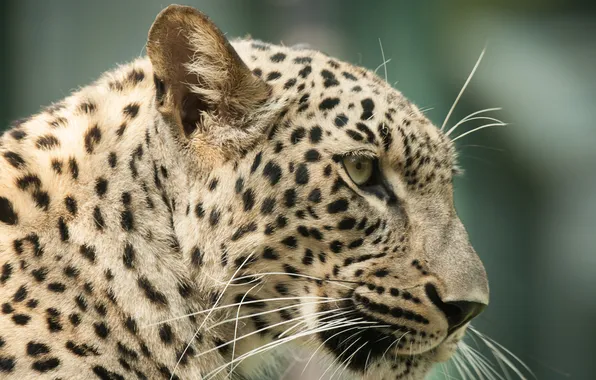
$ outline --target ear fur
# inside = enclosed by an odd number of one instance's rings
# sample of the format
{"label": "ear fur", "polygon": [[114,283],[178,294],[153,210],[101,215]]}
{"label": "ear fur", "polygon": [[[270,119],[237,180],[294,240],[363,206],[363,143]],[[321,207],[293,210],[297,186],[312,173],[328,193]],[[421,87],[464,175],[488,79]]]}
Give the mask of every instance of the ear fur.
{"label": "ear fur", "polygon": [[225,126],[229,128],[242,129],[252,122],[270,96],[270,88],[265,82],[253,75],[223,34],[207,16],[192,7],[173,5],[166,8],[158,15],[151,28],[148,36],[147,51],[154,70],[158,108],[163,115],[177,124],[188,139],[198,129],[205,131],[217,126]]}

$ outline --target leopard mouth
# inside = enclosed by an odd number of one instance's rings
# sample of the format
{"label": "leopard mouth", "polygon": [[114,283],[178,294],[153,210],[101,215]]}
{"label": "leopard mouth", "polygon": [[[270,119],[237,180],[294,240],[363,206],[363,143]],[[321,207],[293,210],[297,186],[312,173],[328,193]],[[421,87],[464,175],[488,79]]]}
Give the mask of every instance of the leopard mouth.
{"label": "leopard mouth", "polygon": [[[340,302],[339,308],[350,309],[349,320],[356,321],[353,326],[346,325],[340,329],[332,329],[324,330],[318,333],[320,339],[328,350],[333,353],[338,363],[342,363],[353,371],[364,373],[372,364],[384,359],[395,364],[402,364],[407,368],[414,365],[428,352],[402,354],[398,352],[407,349],[405,341],[402,337],[416,332],[406,326],[394,324],[374,317],[359,310],[355,302],[351,299]],[[330,308],[326,306],[321,308]]]}

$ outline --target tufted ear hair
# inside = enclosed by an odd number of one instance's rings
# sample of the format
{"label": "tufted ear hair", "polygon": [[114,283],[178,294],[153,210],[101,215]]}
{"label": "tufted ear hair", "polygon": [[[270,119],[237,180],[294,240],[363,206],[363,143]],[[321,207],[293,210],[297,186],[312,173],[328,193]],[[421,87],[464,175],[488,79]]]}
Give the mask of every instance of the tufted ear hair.
{"label": "tufted ear hair", "polygon": [[208,129],[215,124],[243,128],[251,117],[268,98],[270,90],[267,84],[252,74],[223,34],[207,16],[192,7],[172,5],[160,12],[149,31],[147,47],[148,56],[153,66],[158,108],[163,115],[171,119],[180,127],[187,138],[198,128]]}

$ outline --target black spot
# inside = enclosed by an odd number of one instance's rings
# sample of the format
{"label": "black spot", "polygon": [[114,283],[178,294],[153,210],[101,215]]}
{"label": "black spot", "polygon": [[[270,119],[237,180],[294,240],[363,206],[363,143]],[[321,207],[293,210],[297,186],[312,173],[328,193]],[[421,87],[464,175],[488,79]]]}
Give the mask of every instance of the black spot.
{"label": "black spot", "polygon": [[12,317],[13,322],[18,325],[27,325],[31,318],[29,315],[23,314],[14,314]]}
{"label": "black spot", "polygon": [[162,306],[168,305],[168,301],[166,295],[156,289],[146,277],[143,276],[138,279],[137,283],[139,287],[143,290],[146,297],[153,303]]}
{"label": "black spot", "polygon": [[270,57],[271,61],[277,63],[284,61],[286,57],[286,54],[280,52],[275,54]]}
{"label": "black spot", "polygon": [[310,57],[298,57],[294,58],[294,63],[299,64],[307,64],[312,62],[312,58]]}
{"label": "black spot", "polygon": [[79,170],[77,161],[73,158],[70,158],[69,161],[69,169],[71,173],[72,178],[76,180],[77,179],[78,179]]}
{"label": "black spot", "polygon": [[130,210],[126,210],[121,213],[121,227],[126,231],[131,231],[134,227],[134,218],[132,213]]}
{"label": "black spot", "polygon": [[306,152],[304,157],[307,162],[318,162],[321,158],[321,156],[319,152],[315,149],[311,149]]}
{"label": "black spot", "polygon": [[269,179],[270,183],[272,186],[278,183],[281,178],[282,172],[280,166],[275,163],[271,161],[269,161],[265,166],[263,171],[263,175]]}
{"label": "black spot", "polygon": [[319,188],[316,188],[312,190],[309,195],[308,198],[309,201],[315,203],[320,203],[321,199],[321,192]]}
{"label": "black spot", "polygon": [[93,218],[95,225],[98,230],[103,230],[105,226],[105,222],[102,215],[100,208],[96,206],[93,213]]}
{"label": "black spot", "polygon": [[96,193],[100,198],[104,196],[106,194],[108,187],[108,182],[105,178],[101,177],[96,180],[96,182],[95,189]]}
{"label": "black spot", "polygon": [[49,195],[47,192],[39,190],[35,190],[32,195],[35,202],[36,202],[36,206],[46,211],[48,210],[50,201]]}
{"label": "black spot", "polygon": [[46,321],[47,319],[48,329],[52,332],[58,332],[63,330],[63,329],[60,318],[61,316],[60,312],[57,309],[53,308],[49,308],[47,309],[46,310],[47,316]]}
{"label": "black spot", "polygon": [[58,227],[60,235],[61,241],[65,242],[66,241],[69,239],[69,230],[67,225],[66,224],[66,223],[62,217],[60,217],[58,221]]}
{"label": "black spot", "polygon": [[168,345],[172,343],[173,341],[173,332],[171,326],[168,324],[162,324],[159,330],[159,334],[161,341]]}
{"label": "black spot", "polygon": [[51,166],[55,173],[60,174],[62,174],[63,162],[57,159],[52,159],[51,164]]}
{"label": "black spot", "polygon": [[25,161],[19,154],[9,151],[6,152],[5,151],[3,155],[6,160],[7,160],[9,164],[18,169],[23,168],[21,167],[25,166]]}
{"label": "black spot", "polygon": [[263,200],[261,207],[261,213],[264,215],[268,215],[272,213],[274,209],[275,205],[276,202],[274,197],[268,197]]}
{"label": "black spot", "polygon": [[331,71],[326,70],[322,70],[321,73],[322,78],[323,76],[324,82],[324,87],[328,88],[329,87],[338,86],[339,82],[335,76]]}
{"label": "black spot", "polygon": [[273,248],[269,247],[265,247],[263,251],[263,258],[270,260],[275,260],[279,259],[279,255]]}
{"label": "black spot", "polygon": [[262,156],[262,152],[259,152],[255,157],[251,166],[250,172],[253,173],[256,171],[259,166],[261,162]]}
{"label": "black spot", "polygon": [[325,98],[319,105],[319,109],[323,111],[326,111],[332,109],[338,105],[341,99],[337,98]]}
{"label": "black spot", "polygon": [[335,240],[331,242],[329,248],[330,246],[331,251],[335,253],[339,253],[341,252],[343,247],[343,243],[341,241]]}
{"label": "black spot", "polygon": [[117,130],[116,133],[118,137],[122,137],[126,129],[127,125],[125,122],[121,124]]}
{"label": "black spot", "polygon": [[266,78],[267,81],[272,81],[277,79],[281,77],[281,73],[277,71],[273,71],[268,74]]}
{"label": "black spot", "polygon": [[342,74],[346,79],[354,81],[357,81],[357,78],[353,75],[351,73],[347,72],[343,71],[345,72],[342,72]]}
{"label": "black spot", "polygon": [[58,358],[52,357],[54,358],[49,358],[41,360],[34,361],[31,366],[32,369],[41,373],[44,373],[52,370],[56,368],[60,365],[60,361]]}
{"label": "black spot", "polygon": [[27,298],[28,292],[26,287],[24,286],[26,285],[21,285],[15,293],[13,297],[13,300],[16,302],[21,302]]}
{"label": "black spot", "polygon": [[5,304],[2,304],[2,313],[7,314],[13,313],[14,309],[11,304],[7,303],[3,303]]}
{"label": "black spot", "polygon": [[292,87],[296,84],[296,79],[294,78],[290,78],[284,85],[284,89],[288,89]]}
{"label": "black spot", "polygon": [[77,212],[77,203],[75,199],[71,196],[67,196],[64,201],[65,203],[65,205],[68,211],[71,215],[75,216]]}
{"label": "black spot", "polygon": [[284,193],[284,203],[286,207],[290,208],[295,206],[296,202],[296,197],[297,199],[296,193],[294,189],[290,188],[291,189],[287,189]]}
{"label": "black spot", "polygon": [[302,163],[301,163],[298,167],[296,171],[295,178],[296,183],[299,185],[304,185],[308,183],[309,181],[309,173],[306,164]]}
{"label": "black spot", "polygon": [[41,186],[41,182],[38,176],[32,174],[28,174],[18,178],[17,182],[17,186],[22,190],[26,190],[30,187],[35,187],[33,188],[39,189]]}
{"label": "black spot", "polygon": [[86,245],[81,245],[79,250],[80,254],[92,263],[95,263],[96,257],[96,252],[94,248],[94,247]]}
{"label": "black spot", "polygon": [[11,131],[10,134],[15,140],[19,141],[27,137],[27,133],[24,131],[20,129],[15,129]]}
{"label": "black spot", "polygon": [[301,127],[298,127],[293,131],[291,135],[290,140],[292,144],[296,144],[302,140],[305,136],[306,132],[305,128]]}
{"label": "black spot", "polygon": [[343,218],[338,224],[338,229],[341,230],[348,230],[353,229],[356,223],[356,219],[352,218]]}
{"label": "black spot", "polygon": [[8,373],[13,371],[15,366],[15,357],[12,357],[0,356],[0,372],[7,373]]}
{"label": "black spot", "polygon": [[109,336],[110,331],[109,327],[103,322],[95,322],[93,325],[95,333],[99,338],[105,339]]}
{"label": "black spot", "polygon": [[36,147],[39,149],[46,150],[50,150],[61,145],[59,141],[55,136],[51,135],[45,135],[40,137],[39,137],[36,142]]}
{"label": "black spot", "polygon": [[117,164],[117,156],[115,152],[110,152],[108,157],[108,161],[109,165],[111,168],[115,168]]}
{"label": "black spot", "polygon": [[[63,271],[66,276],[72,278],[77,278],[79,275],[79,270],[75,267],[70,265],[65,268],[64,269]],[[44,277],[42,280],[39,281],[43,281],[44,278],[45,280],[45,274]]]}
{"label": "black spot", "polygon": [[355,131],[351,130],[347,130],[346,132],[353,140],[358,141],[363,141],[364,139],[364,137],[359,133]]}
{"label": "black spot", "polygon": [[314,255],[311,249],[306,249],[303,257],[302,262],[304,265],[310,265],[313,263],[314,259]]}
{"label": "black spot", "polygon": [[342,198],[328,204],[327,209],[328,213],[333,214],[346,211],[348,208],[349,203],[346,199]]}
{"label": "black spot", "polygon": [[209,218],[209,222],[211,226],[216,226],[219,222],[221,213],[217,209],[213,209],[210,214]]}
{"label": "black spot", "polygon": [[334,121],[334,124],[338,127],[340,128],[346,126],[349,120],[348,118],[344,113],[337,115]]}
{"label": "black spot", "polygon": [[202,203],[198,203],[195,208],[195,212],[196,216],[200,219],[204,217],[205,212]]}
{"label": "black spot", "polygon": [[203,255],[201,251],[198,247],[195,246],[191,254],[191,262],[197,267],[202,265],[203,263]]}
{"label": "black spot", "polygon": [[88,344],[77,344],[74,342],[70,340],[66,342],[65,347],[74,354],[81,357],[92,356],[90,355],[96,356],[100,355],[99,354],[99,353],[95,347],[87,345]]}
{"label": "black spot", "polygon": [[139,111],[140,105],[136,103],[132,103],[128,105],[123,109],[123,114],[132,118],[135,118],[137,115]]}
{"label": "black spot", "polygon": [[40,268],[32,270],[31,274],[32,274],[36,281],[41,282],[42,282],[46,279],[48,272],[49,271],[45,268]]}
{"label": "black spot", "polygon": [[85,134],[84,138],[84,142],[87,153],[92,154],[96,146],[100,141],[102,136],[101,131],[97,125],[91,127]]}
{"label": "black spot", "polygon": [[321,141],[322,134],[322,130],[321,127],[317,126],[315,126],[311,128],[310,133],[310,139],[311,143],[315,144]]}
{"label": "black spot", "polygon": [[300,78],[301,76],[304,80],[304,78],[308,77],[308,76],[312,71],[312,67],[309,65],[308,65],[304,67],[299,71]]}
{"label": "black spot", "polygon": [[252,209],[254,205],[255,201],[254,200],[254,194],[252,190],[248,189],[243,193],[243,197],[244,211],[248,211]]}
{"label": "black spot", "polygon": [[375,105],[372,99],[368,98],[361,100],[361,105],[363,109],[363,112],[361,116],[361,120],[368,120],[372,118]]}
{"label": "black spot", "polygon": [[81,319],[79,314],[75,313],[69,315],[69,320],[73,326],[77,326],[81,323]]}
{"label": "black spot", "polygon": [[280,242],[289,248],[295,249],[296,248],[298,243],[296,238],[293,236],[289,236],[285,238]]}
{"label": "black spot", "polygon": [[130,316],[128,316],[125,322],[125,327],[126,325],[127,330],[133,334],[136,334],[138,331],[138,326],[136,320]]}
{"label": "black spot", "polygon": [[212,191],[216,189],[218,184],[218,180],[219,179],[215,178],[213,179],[212,179],[208,187],[209,191]]}
{"label": "black spot", "polygon": [[135,259],[135,251],[133,247],[129,242],[125,246],[123,256],[123,262],[126,267],[130,269],[133,268]]}
{"label": "black spot", "polygon": [[92,368],[92,369],[94,373],[99,379],[104,380],[124,380],[125,378],[121,375],[117,373],[110,371],[108,371],[105,367],[98,365]]}
{"label": "black spot", "polygon": [[4,197],[0,197],[0,221],[6,224],[11,225],[16,225],[18,222],[18,217],[13,207],[13,204],[8,199]]}
{"label": "black spot", "polygon": [[45,344],[31,341],[27,343],[26,351],[28,356],[36,357],[45,354],[49,353],[51,351],[49,346]]}

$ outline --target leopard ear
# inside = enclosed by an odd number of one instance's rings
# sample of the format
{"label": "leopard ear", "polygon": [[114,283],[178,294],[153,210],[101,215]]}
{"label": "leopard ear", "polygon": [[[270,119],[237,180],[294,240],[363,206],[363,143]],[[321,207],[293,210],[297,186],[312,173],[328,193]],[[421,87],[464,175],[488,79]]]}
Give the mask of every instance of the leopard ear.
{"label": "leopard ear", "polygon": [[156,99],[159,111],[179,125],[187,138],[198,128],[208,129],[215,122],[220,125],[242,128],[249,118],[269,97],[269,86],[251,73],[224,35],[207,16],[192,7],[172,5],[160,12],[149,31],[147,47],[148,55],[153,67],[156,90]]}

